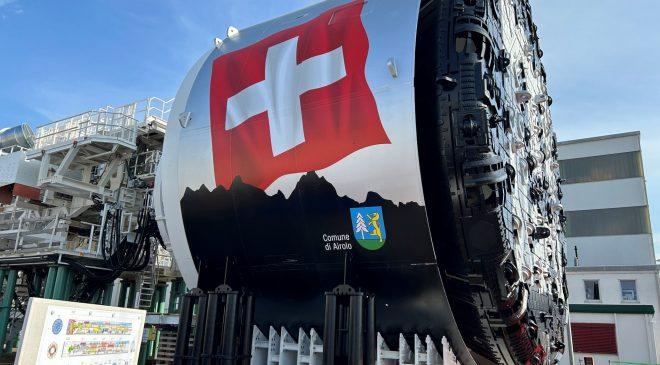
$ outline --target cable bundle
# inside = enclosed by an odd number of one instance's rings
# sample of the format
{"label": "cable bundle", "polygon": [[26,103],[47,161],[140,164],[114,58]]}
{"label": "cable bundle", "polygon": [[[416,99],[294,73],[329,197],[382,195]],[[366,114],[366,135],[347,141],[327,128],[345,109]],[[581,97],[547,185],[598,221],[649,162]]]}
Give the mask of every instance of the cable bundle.
{"label": "cable bundle", "polygon": [[100,238],[101,250],[106,266],[110,271],[100,273],[93,271],[74,259],[63,257],[63,261],[67,262],[73,269],[85,275],[88,279],[84,286],[75,294],[73,300],[81,300],[90,295],[93,291],[114,280],[126,271],[142,271],[149,265],[154,243],[164,244],[156,223],[148,208],[140,210],[138,221],[138,226],[134,242],[129,241],[127,235],[121,236],[121,225],[122,209],[117,209],[113,212],[108,211],[102,230]]}

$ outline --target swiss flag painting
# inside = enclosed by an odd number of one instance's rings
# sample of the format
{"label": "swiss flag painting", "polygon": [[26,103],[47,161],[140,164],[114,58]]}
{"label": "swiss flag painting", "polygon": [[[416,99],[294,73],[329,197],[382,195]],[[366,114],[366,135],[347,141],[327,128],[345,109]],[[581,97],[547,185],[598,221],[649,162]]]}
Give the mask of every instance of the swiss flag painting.
{"label": "swiss flag painting", "polygon": [[252,45],[219,57],[213,61],[210,95],[211,131],[216,185],[228,188],[238,175],[246,183],[265,190],[278,178],[287,174],[315,171],[328,167],[357,151],[369,146],[390,143],[379,116],[374,96],[366,81],[365,68],[369,47],[369,41],[361,17],[364,1],[359,0],[329,10],[303,24],[275,33]]}

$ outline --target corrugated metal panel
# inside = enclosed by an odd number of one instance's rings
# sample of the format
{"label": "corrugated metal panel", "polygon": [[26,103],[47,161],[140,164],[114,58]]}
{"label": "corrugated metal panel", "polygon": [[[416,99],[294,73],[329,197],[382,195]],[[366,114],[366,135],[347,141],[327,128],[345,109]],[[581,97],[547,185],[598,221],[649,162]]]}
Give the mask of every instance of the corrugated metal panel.
{"label": "corrugated metal panel", "polygon": [[616,332],[614,324],[584,323],[571,323],[574,352],[594,354],[610,354],[617,355]]}

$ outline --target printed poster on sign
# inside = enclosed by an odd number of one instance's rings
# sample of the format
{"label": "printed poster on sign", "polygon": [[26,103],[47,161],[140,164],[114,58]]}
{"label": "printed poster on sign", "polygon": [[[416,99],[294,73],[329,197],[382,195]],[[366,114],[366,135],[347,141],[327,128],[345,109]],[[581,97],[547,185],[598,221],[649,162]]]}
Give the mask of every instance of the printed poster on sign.
{"label": "printed poster on sign", "polygon": [[132,365],[136,363],[144,320],[144,316],[138,313],[109,311],[97,309],[82,309],[53,305],[48,305],[37,357],[37,365]]}

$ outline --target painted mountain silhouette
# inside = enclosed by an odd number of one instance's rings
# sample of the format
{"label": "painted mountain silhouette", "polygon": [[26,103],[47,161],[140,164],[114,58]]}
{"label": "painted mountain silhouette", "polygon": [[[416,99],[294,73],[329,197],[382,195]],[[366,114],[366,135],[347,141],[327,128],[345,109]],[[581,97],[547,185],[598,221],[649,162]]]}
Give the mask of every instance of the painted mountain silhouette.
{"label": "painted mountain silhouette", "polygon": [[[350,252],[353,262],[359,265],[370,265],[422,263],[435,262],[427,221],[425,208],[416,203],[395,204],[374,192],[369,192],[364,202],[358,202],[346,196],[339,196],[333,185],[312,171],[301,177],[291,195],[287,198],[280,192],[272,196],[267,195],[263,190],[245,183],[237,176],[228,190],[221,186],[210,192],[204,185],[197,191],[187,189],[181,201],[181,206],[185,229],[192,255],[197,267],[223,268],[226,256],[234,258],[241,265],[267,267],[272,270],[286,270],[293,266],[327,264],[342,262],[344,258],[344,251],[331,249],[327,251],[327,236],[348,236],[352,248]],[[368,206],[382,206],[384,224],[387,231],[387,237],[384,247],[376,251],[369,251],[359,245],[353,235],[350,208]]]}

